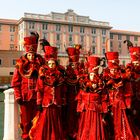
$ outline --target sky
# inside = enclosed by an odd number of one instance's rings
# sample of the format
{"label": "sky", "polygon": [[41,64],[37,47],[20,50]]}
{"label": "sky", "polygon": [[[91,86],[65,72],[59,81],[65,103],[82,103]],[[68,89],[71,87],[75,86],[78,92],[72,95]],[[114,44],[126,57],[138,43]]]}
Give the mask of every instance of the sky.
{"label": "sky", "polygon": [[122,30],[133,31],[140,32],[140,15],[139,17],[140,11],[140,0],[0,0],[2,1],[0,7],[0,18],[9,19],[17,19],[17,20],[24,16],[24,13],[28,12],[29,13],[44,14],[48,14],[52,12],[56,12],[63,13],[67,12],[68,9],[73,9],[76,14],[84,16],[89,16],[89,18],[93,20],[109,22],[113,29]]}

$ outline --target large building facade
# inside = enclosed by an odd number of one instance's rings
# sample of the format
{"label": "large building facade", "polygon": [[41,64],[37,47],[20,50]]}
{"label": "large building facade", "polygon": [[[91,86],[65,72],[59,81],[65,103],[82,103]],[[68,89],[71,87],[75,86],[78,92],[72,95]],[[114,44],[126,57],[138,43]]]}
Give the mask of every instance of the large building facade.
{"label": "large building facade", "polygon": [[[59,60],[62,65],[67,65],[68,61],[66,52],[66,48],[75,44],[82,44],[82,49],[81,58],[82,54],[90,50],[92,54],[97,56],[104,57],[104,53],[107,51],[119,51],[120,55],[120,59],[122,64],[126,64],[129,60],[129,56],[127,48],[127,45],[122,42],[127,39],[131,41],[136,45],[140,45],[140,32],[134,32],[117,30],[113,30],[109,22],[97,21],[91,19],[87,16],[77,15],[73,10],[69,9],[64,13],[60,13],[52,12],[46,15],[30,13],[24,13],[24,17],[18,20],[0,19],[0,54],[2,54],[4,50],[10,52],[14,51],[18,55],[14,56],[10,54],[10,58],[13,63],[19,56],[20,52],[25,51],[23,46],[22,41],[24,37],[29,35],[31,31],[36,31],[40,34],[40,39],[44,38],[48,40],[52,46],[57,46],[59,54]],[[14,70],[14,65],[9,65],[11,71],[7,71],[7,73],[0,73],[0,76],[6,75],[10,75]],[[1,69],[5,67],[5,63],[2,57],[4,55],[0,55],[0,67]],[[38,53],[43,54],[43,52],[40,46],[38,46]]]}

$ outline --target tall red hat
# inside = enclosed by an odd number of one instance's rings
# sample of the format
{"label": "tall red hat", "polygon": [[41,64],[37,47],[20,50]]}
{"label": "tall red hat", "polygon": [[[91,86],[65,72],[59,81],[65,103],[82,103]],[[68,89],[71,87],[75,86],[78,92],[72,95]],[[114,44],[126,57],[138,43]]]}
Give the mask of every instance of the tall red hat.
{"label": "tall red hat", "polygon": [[140,61],[140,47],[136,46],[134,47],[129,47],[129,50],[131,61],[138,61],[136,60]]}
{"label": "tall red hat", "polygon": [[57,47],[51,46],[44,46],[45,54],[45,59],[47,60],[52,59],[57,60]]}
{"label": "tall red hat", "polygon": [[119,64],[119,53],[117,52],[106,52],[106,57],[109,69],[110,68],[118,68]]}
{"label": "tall red hat", "polygon": [[80,51],[81,45],[78,44],[73,47],[71,47],[71,46],[66,49],[68,50],[66,50],[69,57],[69,62],[78,62],[79,61]]}
{"label": "tall red hat", "polygon": [[37,51],[37,49],[38,45],[36,41],[36,37],[34,36],[27,36],[29,37],[24,37],[24,46],[26,53],[31,52],[32,52],[36,53]]}
{"label": "tall red hat", "polygon": [[95,56],[89,56],[87,57],[88,65],[88,72],[94,72],[98,71],[100,63],[100,58]]}

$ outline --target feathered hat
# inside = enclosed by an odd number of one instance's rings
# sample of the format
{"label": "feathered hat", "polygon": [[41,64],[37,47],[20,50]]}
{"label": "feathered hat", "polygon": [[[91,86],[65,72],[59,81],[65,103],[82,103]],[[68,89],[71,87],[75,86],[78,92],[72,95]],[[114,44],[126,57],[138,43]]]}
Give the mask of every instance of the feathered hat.
{"label": "feathered hat", "polygon": [[106,55],[107,63],[109,68],[118,68],[119,66],[119,53],[117,52],[106,52],[105,55]]}
{"label": "feathered hat", "polygon": [[70,46],[66,49],[67,55],[68,53],[69,61],[70,62],[78,62],[79,60],[80,53],[81,45],[80,44],[76,44],[75,46],[74,44],[74,47]]}
{"label": "feathered hat", "polygon": [[98,70],[100,66],[100,58],[95,56],[88,56],[87,58],[88,72],[98,72]]}
{"label": "feathered hat", "polygon": [[128,42],[127,43],[127,45],[130,56],[131,61],[140,61],[140,46],[133,46],[133,43],[131,41],[127,40],[125,40],[124,43]]}
{"label": "feathered hat", "polygon": [[45,56],[46,61],[47,60],[54,59],[52,60],[57,60],[57,55],[58,51],[57,53],[57,47],[51,46],[44,46]]}
{"label": "feathered hat", "polygon": [[36,53],[37,51],[38,44],[38,40],[39,36],[37,32],[32,32],[31,31],[30,36],[24,37],[24,46],[26,53],[31,52]]}

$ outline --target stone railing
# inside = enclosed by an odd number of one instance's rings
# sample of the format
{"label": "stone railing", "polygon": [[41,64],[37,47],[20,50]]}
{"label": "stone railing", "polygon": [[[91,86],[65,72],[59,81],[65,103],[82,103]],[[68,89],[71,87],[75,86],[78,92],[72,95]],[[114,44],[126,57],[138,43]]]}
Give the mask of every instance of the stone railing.
{"label": "stone railing", "polygon": [[4,104],[5,102],[4,115],[4,133],[3,140],[19,140],[21,139],[19,135],[19,116],[18,105],[15,101],[14,94],[14,90],[15,89],[12,88],[8,89],[4,91],[5,97]]}

